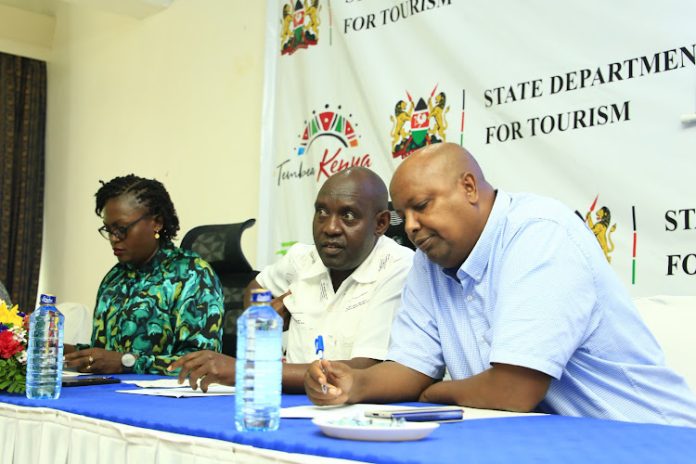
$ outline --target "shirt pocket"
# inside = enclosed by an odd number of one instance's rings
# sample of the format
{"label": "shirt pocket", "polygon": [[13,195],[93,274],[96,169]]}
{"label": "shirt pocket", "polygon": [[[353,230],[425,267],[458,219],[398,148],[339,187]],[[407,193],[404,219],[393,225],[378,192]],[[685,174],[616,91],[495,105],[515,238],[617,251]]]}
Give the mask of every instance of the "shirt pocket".
{"label": "shirt pocket", "polygon": [[[368,292],[359,292],[362,294],[355,297],[350,297],[345,300],[340,308],[333,316],[331,327],[334,339],[334,349],[337,357],[334,359],[350,359],[353,350],[353,346],[358,336],[358,331],[365,316],[368,306],[370,295]],[[369,310],[375,310],[374,307]]]}
{"label": "shirt pocket", "polygon": [[311,363],[316,357],[314,346],[314,340],[320,333],[314,326],[305,324],[297,324],[293,320],[288,336],[288,352],[292,361],[296,363]]}

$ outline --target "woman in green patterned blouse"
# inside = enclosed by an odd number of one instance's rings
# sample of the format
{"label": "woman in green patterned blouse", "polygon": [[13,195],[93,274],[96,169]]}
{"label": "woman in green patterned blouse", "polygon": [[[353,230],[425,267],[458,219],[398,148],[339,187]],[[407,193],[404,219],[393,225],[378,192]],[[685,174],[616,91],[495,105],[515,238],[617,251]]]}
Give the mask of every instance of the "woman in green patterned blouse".
{"label": "woman in green patterned blouse", "polygon": [[153,179],[145,179],[131,174],[105,182],[96,194],[96,214],[103,218],[103,225],[98,231],[109,241],[118,262],[107,274],[99,287],[94,315],[91,344],[65,345],[65,367],[93,373],[119,373],[126,372],[168,374],[167,367],[180,357],[190,352],[205,350],[221,351],[223,296],[220,282],[209,264],[194,253],[174,246],[172,240],[179,229],[179,221],[169,195],[161,183]]}

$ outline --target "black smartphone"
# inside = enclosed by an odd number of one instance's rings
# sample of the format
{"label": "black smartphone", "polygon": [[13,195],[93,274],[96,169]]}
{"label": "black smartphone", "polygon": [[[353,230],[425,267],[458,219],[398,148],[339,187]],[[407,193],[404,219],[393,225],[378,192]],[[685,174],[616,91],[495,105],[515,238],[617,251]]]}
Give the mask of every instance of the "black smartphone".
{"label": "black smartphone", "polygon": [[107,384],[120,383],[120,379],[114,377],[108,376],[73,376],[62,378],[62,386],[65,387],[81,386],[96,385]]}

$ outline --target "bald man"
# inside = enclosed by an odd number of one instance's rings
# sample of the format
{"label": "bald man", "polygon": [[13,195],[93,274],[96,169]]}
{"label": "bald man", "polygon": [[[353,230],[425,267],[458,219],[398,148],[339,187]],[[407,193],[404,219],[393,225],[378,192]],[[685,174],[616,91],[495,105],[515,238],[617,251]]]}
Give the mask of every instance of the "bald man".
{"label": "bald man", "polygon": [[[403,293],[403,303],[393,327],[387,362],[359,371],[335,362],[313,363],[304,381],[308,396],[317,404],[372,402],[420,401],[515,411],[533,411],[641,422],[696,426],[696,399],[682,378],[665,366],[662,351],[639,317],[627,293],[608,264],[590,229],[570,210],[554,200],[528,194],[512,194],[492,189],[471,154],[455,144],[438,144],[415,152],[396,169],[390,188],[395,209],[404,218],[407,235],[419,249]],[[446,367],[453,380],[441,382]]]}
{"label": "bald man", "polygon": [[[305,370],[316,357],[314,341],[319,334],[324,338],[324,358],[343,361],[353,368],[365,368],[380,362],[386,356],[393,317],[399,305],[402,289],[413,259],[413,251],[383,235],[389,226],[388,195],[386,185],[376,173],[363,167],[353,167],[335,174],[324,183],[317,196],[314,206],[313,229],[314,245],[296,244],[276,263],[264,269],[247,288],[247,298],[252,288],[268,288],[274,296],[273,305],[288,323],[289,328],[286,361],[283,366],[283,389],[289,392],[303,391]],[[187,377],[194,388],[200,378],[204,377],[201,386],[205,391],[211,382],[234,384],[235,372],[233,358],[217,353],[206,351],[187,355],[171,365],[171,371],[181,366],[179,377],[182,382]]]}

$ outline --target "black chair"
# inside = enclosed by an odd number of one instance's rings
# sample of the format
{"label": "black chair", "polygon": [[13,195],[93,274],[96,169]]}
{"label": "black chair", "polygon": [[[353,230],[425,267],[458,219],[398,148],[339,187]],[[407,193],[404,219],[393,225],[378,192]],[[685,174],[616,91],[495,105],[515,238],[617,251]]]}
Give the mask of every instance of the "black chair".
{"label": "black chair", "polygon": [[243,301],[244,289],[249,282],[257,276],[258,272],[252,269],[241,248],[241,236],[244,231],[255,224],[256,219],[249,219],[241,223],[197,226],[190,230],[183,238],[181,244],[182,248],[194,251],[210,264],[219,278],[223,287],[224,303],[223,335],[222,352],[232,356],[236,356],[236,323],[237,319],[244,309]]}
{"label": "black chair", "polygon": [[390,224],[385,234],[386,236],[391,238],[400,245],[405,246],[413,250],[415,250],[413,243],[409,240],[405,231],[404,220],[398,216],[393,207],[392,202],[388,202],[388,207],[390,215]]}

